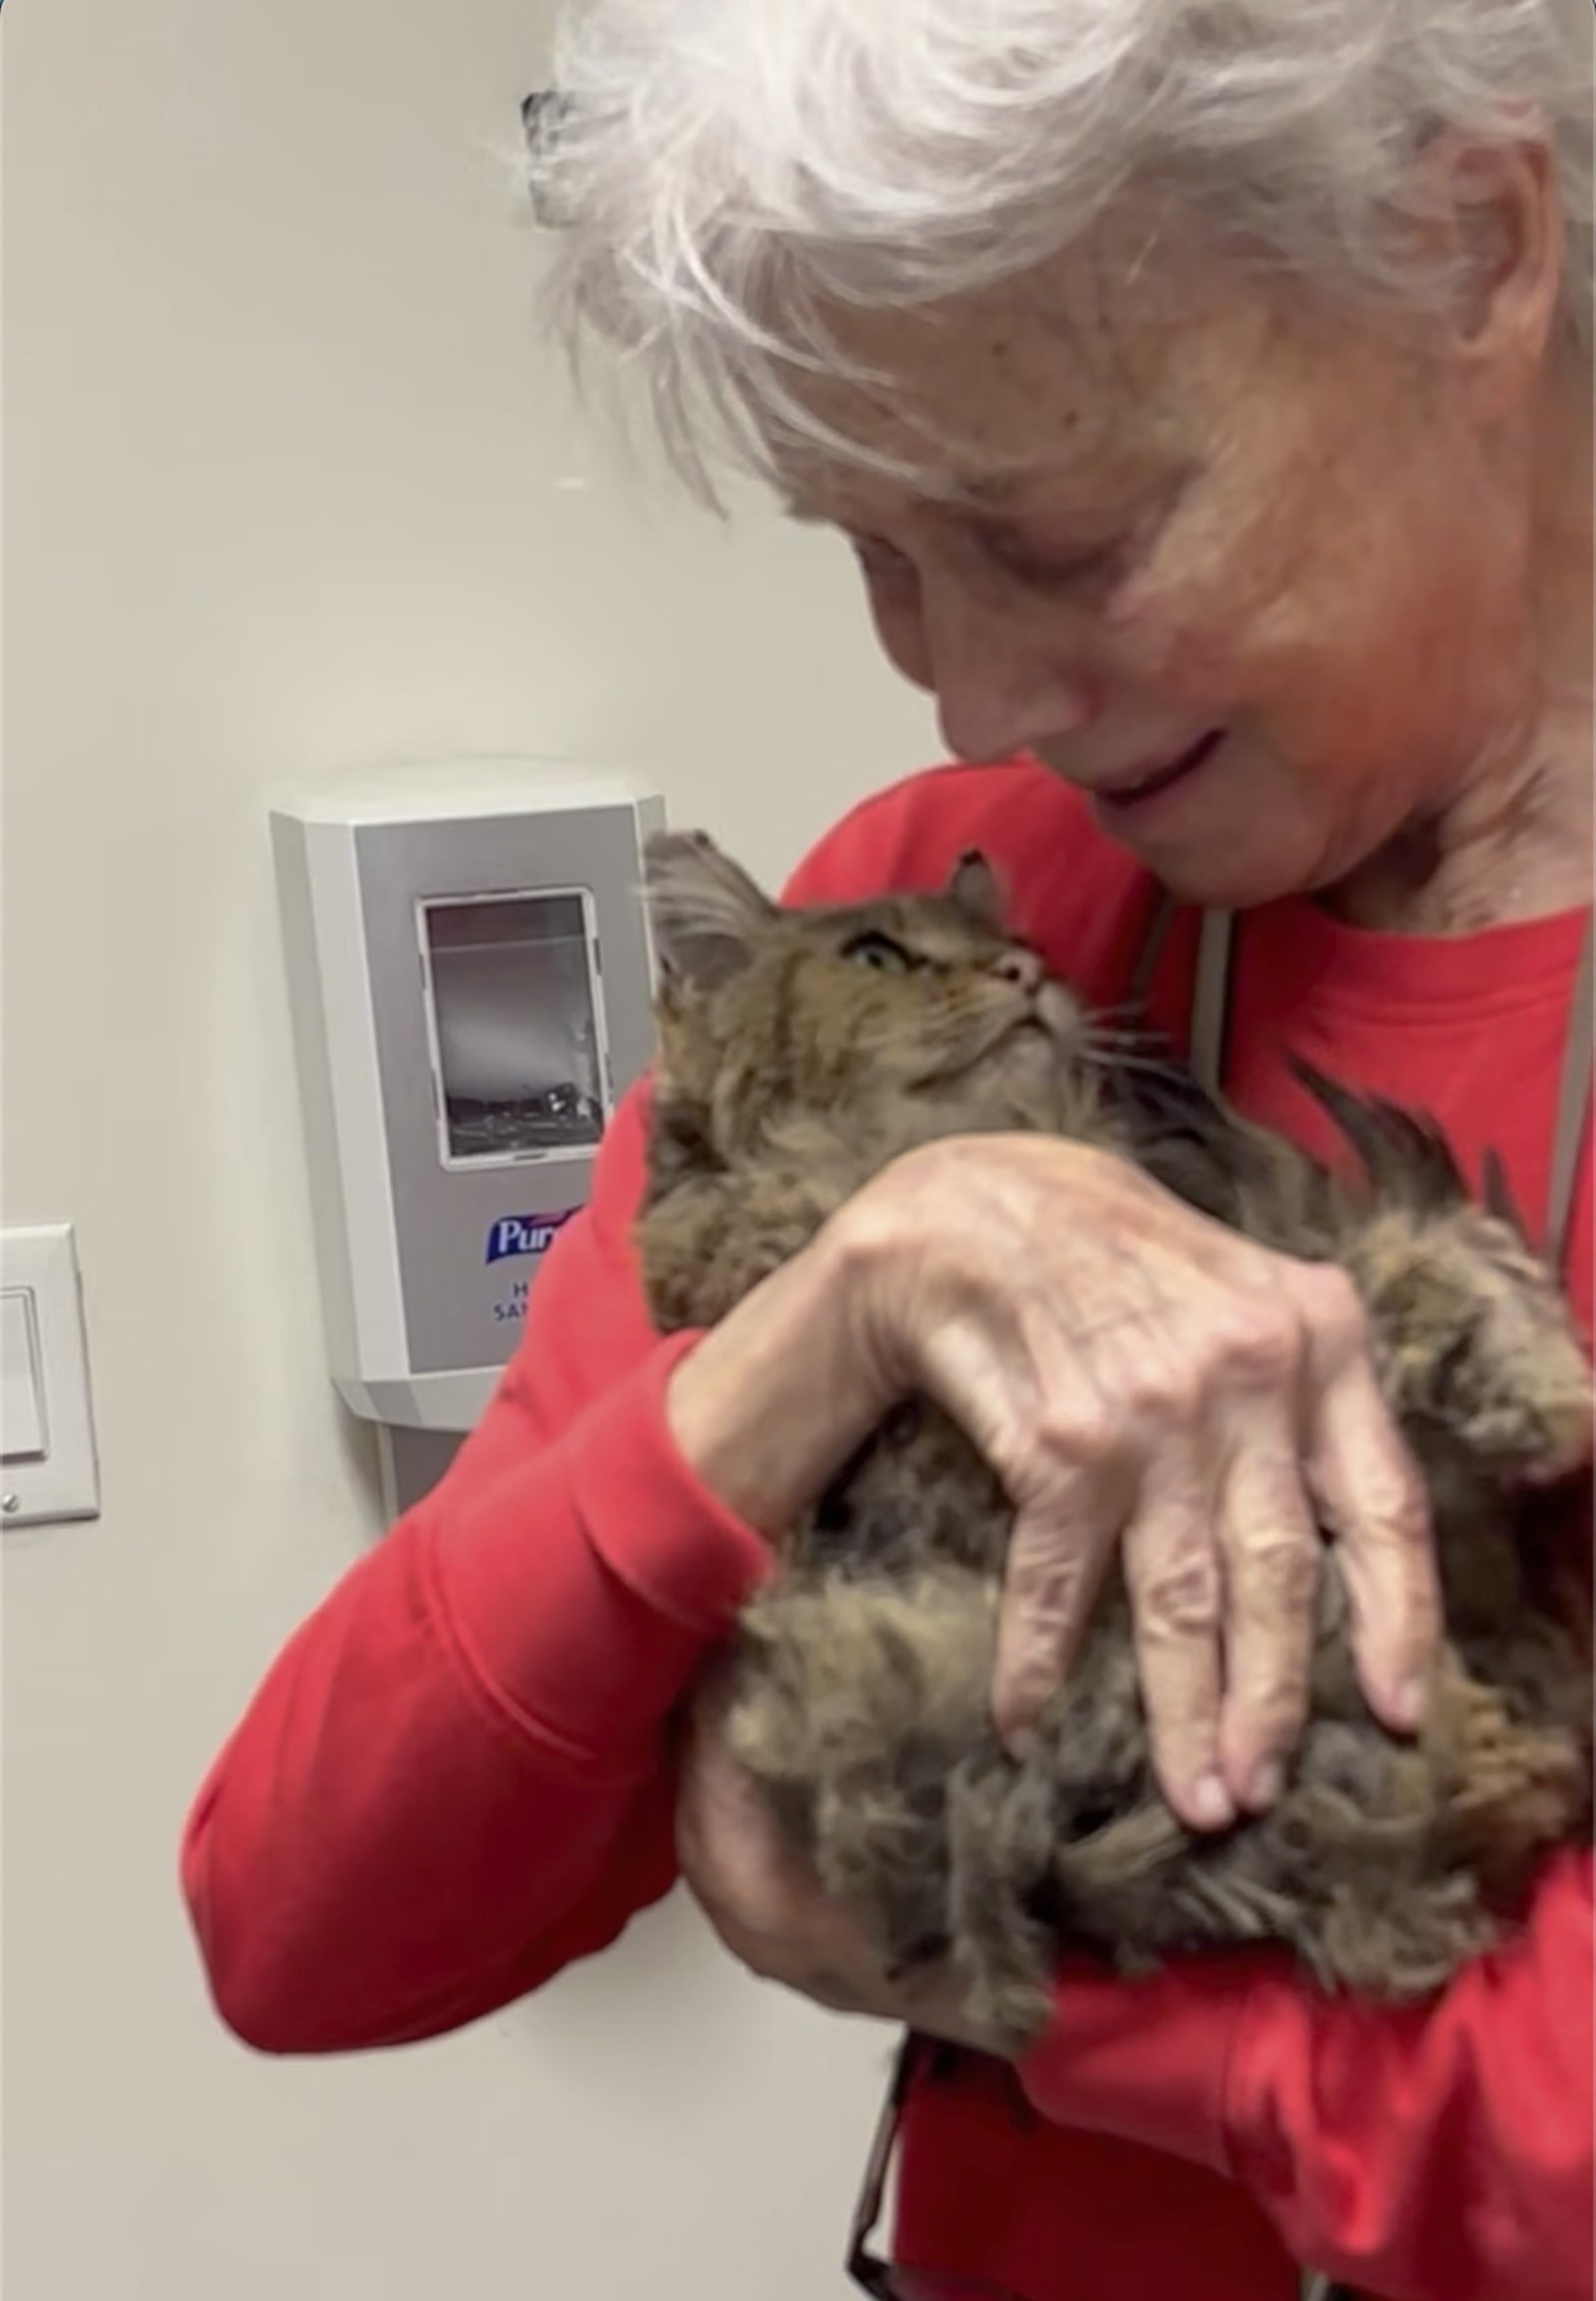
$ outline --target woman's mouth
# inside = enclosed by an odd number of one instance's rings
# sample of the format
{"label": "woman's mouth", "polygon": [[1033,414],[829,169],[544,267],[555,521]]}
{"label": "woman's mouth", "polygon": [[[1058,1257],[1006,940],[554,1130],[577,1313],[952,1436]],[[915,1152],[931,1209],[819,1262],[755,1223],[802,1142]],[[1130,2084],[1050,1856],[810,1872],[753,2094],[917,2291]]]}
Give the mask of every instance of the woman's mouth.
{"label": "woman's mouth", "polygon": [[1100,788],[1091,793],[1093,808],[1107,825],[1123,822],[1195,775],[1210,762],[1226,740],[1226,730],[1218,729],[1203,736],[1176,760],[1112,789]]}

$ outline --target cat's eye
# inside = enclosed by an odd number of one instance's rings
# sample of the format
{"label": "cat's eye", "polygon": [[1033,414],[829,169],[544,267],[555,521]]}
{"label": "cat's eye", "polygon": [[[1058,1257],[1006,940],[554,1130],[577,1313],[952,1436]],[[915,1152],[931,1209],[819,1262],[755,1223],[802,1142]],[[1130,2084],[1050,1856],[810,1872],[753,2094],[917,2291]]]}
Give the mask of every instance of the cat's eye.
{"label": "cat's eye", "polygon": [[912,954],[890,936],[880,931],[868,931],[851,939],[843,948],[843,957],[852,962],[881,972],[904,973],[912,970],[918,963]]}

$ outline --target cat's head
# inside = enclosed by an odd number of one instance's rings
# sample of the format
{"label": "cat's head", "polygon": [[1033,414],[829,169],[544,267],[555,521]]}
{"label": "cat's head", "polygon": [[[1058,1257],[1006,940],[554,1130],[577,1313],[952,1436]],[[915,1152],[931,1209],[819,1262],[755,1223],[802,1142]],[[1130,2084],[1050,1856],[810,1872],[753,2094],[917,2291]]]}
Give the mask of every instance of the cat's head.
{"label": "cat's head", "polygon": [[948,1129],[1047,1124],[1050,1090],[1082,1072],[1085,1026],[1081,1006],[1005,927],[1003,898],[995,873],[979,854],[965,858],[940,896],[894,896],[846,907],[779,908],[705,837],[682,833],[653,840],[647,858],[648,905],[659,967],[660,1099],[690,1111],[706,1148],[725,1158],[754,1146],[771,1126],[790,1116],[830,1114],[860,1122],[906,1107],[919,1112],[929,1133]]}

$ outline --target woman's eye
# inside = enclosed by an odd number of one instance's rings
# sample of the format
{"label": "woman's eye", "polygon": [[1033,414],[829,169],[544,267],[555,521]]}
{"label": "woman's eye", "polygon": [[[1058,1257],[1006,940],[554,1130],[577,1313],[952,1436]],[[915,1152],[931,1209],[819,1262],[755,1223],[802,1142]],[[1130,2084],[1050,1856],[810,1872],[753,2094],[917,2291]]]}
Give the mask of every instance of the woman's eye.
{"label": "woman's eye", "polygon": [[917,963],[912,955],[891,937],[878,931],[871,931],[855,937],[843,947],[843,957],[853,963],[883,972],[902,973],[911,971]]}
{"label": "woman's eye", "polygon": [[993,554],[1005,574],[1019,582],[1037,589],[1061,589],[1089,583],[1110,575],[1117,559],[1116,550],[1105,548],[1088,553],[1052,554],[1018,542],[993,547]]}

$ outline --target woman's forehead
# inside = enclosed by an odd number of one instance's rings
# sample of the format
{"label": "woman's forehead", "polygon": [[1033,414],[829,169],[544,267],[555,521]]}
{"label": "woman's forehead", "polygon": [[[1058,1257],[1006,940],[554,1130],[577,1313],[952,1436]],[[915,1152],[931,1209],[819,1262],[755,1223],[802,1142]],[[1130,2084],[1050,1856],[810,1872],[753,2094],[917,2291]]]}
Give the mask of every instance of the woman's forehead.
{"label": "woman's forehead", "polygon": [[[899,472],[918,494],[979,515],[999,518],[1042,484],[1108,497],[1144,485],[1188,450],[1192,401],[1181,380],[1203,348],[1193,338],[1206,324],[1183,299],[1180,322],[1153,280],[1113,287],[1077,258],[985,292],[919,311],[839,309],[825,315],[843,372],[803,377],[794,390],[819,439],[783,441],[774,451],[783,487],[797,515],[838,518],[838,495],[878,491],[887,472]],[[842,441],[861,458],[827,446]]]}

